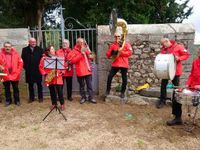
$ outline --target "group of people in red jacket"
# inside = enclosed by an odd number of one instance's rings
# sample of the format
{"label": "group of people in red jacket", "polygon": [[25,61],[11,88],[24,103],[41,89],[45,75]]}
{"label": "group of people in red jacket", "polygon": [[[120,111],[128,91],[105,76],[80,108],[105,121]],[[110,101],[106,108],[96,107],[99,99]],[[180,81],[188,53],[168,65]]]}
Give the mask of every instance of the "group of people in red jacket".
{"label": "group of people in red jacket", "polygon": [[[93,60],[93,56],[91,55],[91,51],[83,38],[78,38],[76,44],[73,49],[70,49],[70,44],[68,40],[64,39],[62,44],[62,48],[58,50],[55,50],[53,45],[49,46],[42,55],[39,53],[37,54],[39,59],[38,65],[37,69],[44,78],[45,83],[49,88],[52,104],[53,109],[57,104],[57,96],[61,106],[61,110],[65,109],[63,93],[63,84],[65,80],[67,84],[67,99],[72,101],[72,87],[73,65],[75,65],[77,78],[80,88],[80,93],[81,97],[80,102],[82,104],[87,101],[92,103],[96,103],[96,100],[94,99],[92,83],[92,70],[91,61]],[[31,72],[31,68],[26,64],[30,63],[32,65],[36,63],[29,61],[33,57],[35,45],[36,40],[32,37],[29,41],[29,50],[23,50],[22,55],[23,61],[16,50],[12,46],[10,42],[4,42],[4,48],[1,49],[0,56],[0,71],[8,75],[2,77],[3,84],[5,88],[6,106],[10,105],[12,102],[10,87],[11,84],[13,88],[14,102],[16,105],[20,105],[20,102],[18,84],[19,80],[22,69],[24,67],[26,75],[32,75],[33,77],[35,73]],[[118,51],[122,46],[122,38],[120,33],[115,33],[114,38],[115,38],[114,42],[110,45],[108,51],[107,49],[106,55],[109,59],[114,58],[112,61],[111,69],[108,75],[106,91],[105,96],[108,96],[110,93],[112,80],[116,73],[120,71],[122,78],[122,84],[120,97],[125,98],[125,94],[127,83],[127,74],[129,66],[128,60],[132,54],[132,47],[126,40],[122,51]],[[176,74],[172,82],[175,86],[179,86],[180,78],[182,71],[182,61],[189,59],[189,54],[185,47],[181,44],[176,43],[176,41],[166,38],[162,38],[160,42],[162,46],[161,53],[164,54],[174,54],[176,61]],[[186,84],[187,87],[191,87],[193,88],[200,89],[200,49],[198,52],[198,58],[193,61],[191,73]],[[62,57],[65,63],[64,64],[65,69],[55,69],[55,76],[49,81],[45,80],[48,76],[54,69],[52,69],[45,67],[45,60],[49,58],[53,59],[58,57]],[[182,118],[181,120],[182,111],[181,104],[176,101],[175,93],[173,93],[172,102],[172,114],[176,117],[172,120],[166,122],[168,126],[182,124]],[[157,108],[161,108],[165,105],[166,97],[166,87],[168,83],[168,79],[162,79],[161,83],[160,96],[160,100],[157,105]],[[26,76],[26,80],[29,85],[29,99],[31,103],[34,99],[34,94],[32,91],[33,87],[31,86],[36,82],[38,86],[38,92],[42,93],[41,92],[40,81],[40,76],[38,80],[30,79]],[[38,94],[39,101],[42,101],[43,97],[43,94]],[[30,50],[30,55],[28,58],[25,53]],[[86,83],[88,96],[87,95],[85,89],[85,85]]]}
{"label": "group of people in red jacket", "polygon": [[[72,94],[72,85],[73,69],[73,65],[75,65],[77,78],[80,85],[80,92],[81,98],[80,103],[82,104],[87,101],[92,103],[96,103],[96,100],[94,99],[92,83],[92,69],[91,62],[94,58],[89,47],[86,42],[83,38],[78,38],[76,44],[72,51],[70,48],[70,44],[68,40],[64,39],[62,44],[62,48],[58,50],[55,50],[53,45],[50,45],[44,52],[36,46],[36,40],[33,38],[29,38],[29,46],[22,49],[22,59],[16,49],[13,48],[10,42],[4,42],[4,48],[1,49],[0,56],[0,71],[6,75],[1,77],[1,79],[5,88],[6,106],[12,105],[12,98],[11,94],[10,85],[13,87],[14,103],[19,106],[20,104],[20,100],[18,84],[23,67],[25,68],[26,81],[29,87],[29,102],[33,102],[35,99],[33,84],[37,82],[38,90],[38,96],[39,102],[42,102],[43,100],[42,88],[40,87],[41,83],[41,79],[39,75],[44,76],[45,85],[47,85],[49,89],[52,103],[52,110],[57,104],[57,98],[60,102],[61,110],[65,109],[63,93],[63,84],[66,80],[67,90],[67,98],[69,101],[73,101]],[[45,61],[49,58],[54,59],[59,58],[63,58],[64,62],[63,66],[67,69],[52,68],[45,67]],[[45,80],[52,71],[54,72],[51,80]],[[85,83],[87,87],[88,97],[85,90]],[[30,68],[36,66],[35,70]]]}

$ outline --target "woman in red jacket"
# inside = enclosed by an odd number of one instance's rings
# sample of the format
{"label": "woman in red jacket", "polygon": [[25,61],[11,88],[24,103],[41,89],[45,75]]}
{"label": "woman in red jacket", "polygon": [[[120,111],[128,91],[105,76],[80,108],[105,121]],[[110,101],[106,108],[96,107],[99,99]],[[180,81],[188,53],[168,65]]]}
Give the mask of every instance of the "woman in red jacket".
{"label": "woman in red jacket", "polygon": [[80,88],[81,99],[80,102],[82,105],[87,99],[85,89],[85,82],[86,82],[88,94],[88,100],[93,103],[96,103],[96,101],[93,97],[92,79],[92,71],[91,62],[90,62],[92,58],[91,57],[91,52],[89,48],[86,44],[84,39],[82,38],[78,38],[76,44],[74,48],[68,55],[67,59],[70,60],[72,64],[75,64],[76,69],[76,73]]}
{"label": "woman in red jacket", "polygon": [[[65,71],[58,69],[54,69],[46,68],[44,64],[45,64],[45,61],[48,61],[48,58],[52,58],[53,59],[57,57],[55,50],[53,46],[49,46],[45,51],[45,53],[41,60],[40,61],[39,69],[41,73],[45,78],[45,85],[47,85],[49,87],[50,93],[52,104],[51,110],[52,109],[56,106],[57,106],[57,95],[58,93],[58,98],[60,102],[61,106],[61,110],[64,110],[65,108],[64,104],[63,89],[62,90],[63,82],[62,76],[64,72]],[[50,75],[51,77],[48,76]]]}
{"label": "woman in red jacket", "polygon": [[4,44],[4,48],[1,49],[1,53],[0,53],[2,60],[1,60],[2,62],[1,71],[7,75],[2,77],[3,84],[5,89],[6,105],[7,106],[9,106],[12,102],[11,92],[10,89],[10,85],[12,85],[14,94],[14,103],[19,106],[20,105],[19,90],[18,85],[23,66],[23,62],[20,56],[17,51],[13,48],[10,42],[5,42]]}
{"label": "woman in red jacket", "polygon": [[[122,86],[121,93],[120,97],[123,98],[125,97],[125,93],[127,82],[127,73],[129,66],[128,59],[132,54],[132,49],[131,45],[127,42],[126,42],[124,47],[120,54],[119,55],[112,63],[112,67],[110,71],[108,76],[107,83],[106,96],[110,94],[111,86],[112,79],[118,71],[120,71],[122,75]],[[114,38],[115,36],[115,40],[114,42],[109,48],[106,53],[107,58],[109,58],[109,59],[113,56],[117,55],[118,53],[118,51],[121,46],[121,37],[120,33],[115,33]]]}

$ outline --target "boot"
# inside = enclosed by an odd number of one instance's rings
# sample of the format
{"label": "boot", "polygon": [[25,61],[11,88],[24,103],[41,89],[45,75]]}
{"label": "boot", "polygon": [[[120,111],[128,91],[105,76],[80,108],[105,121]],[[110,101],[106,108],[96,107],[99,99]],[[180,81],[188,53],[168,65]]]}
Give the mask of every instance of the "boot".
{"label": "boot", "polygon": [[168,123],[165,123],[169,126],[180,125],[182,125],[183,122],[182,121],[181,117],[176,117],[172,120],[166,122]]}

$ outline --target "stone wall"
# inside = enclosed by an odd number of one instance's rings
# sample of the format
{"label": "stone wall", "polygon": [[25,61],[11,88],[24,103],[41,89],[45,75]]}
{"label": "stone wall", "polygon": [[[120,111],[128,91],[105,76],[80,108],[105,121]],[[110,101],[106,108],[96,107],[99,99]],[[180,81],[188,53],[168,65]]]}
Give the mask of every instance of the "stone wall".
{"label": "stone wall", "polygon": [[[133,88],[145,84],[143,83],[148,83],[152,86],[159,86],[160,82],[153,73],[154,60],[157,54],[160,53],[160,49],[161,47],[159,42],[162,37],[167,37],[170,39],[175,39],[179,42],[184,44],[190,53],[192,50],[195,30],[193,24],[152,24],[148,25],[128,25],[128,40],[132,46],[134,55],[129,59],[130,64],[130,68],[128,72],[128,91],[130,95]],[[111,66],[111,61],[106,58],[106,52],[110,43],[114,40],[110,33],[108,26],[98,26],[98,32],[97,41],[98,49],[97,53],[98,61],[99,88],[99,94],[101,95],[105,94],[107,77]],[[181,78],[181,83],[185,83],[185,80],[187,77],[191,67],[191,61],[194,59],[191,57],[186,61],[185,61],[183,66],[184,72]],[[117,74],[113,80],[112,85],[112,94],[117,95],[121,84],[121,79],[120,74]]]}
{"label": "stone wall", "polygon": [[28,41],[29,31],[27,28],[14,28],[12,29],[0,29],[0,47],[3,47],[3,43],[7,41],[11,42],[14,48],[15,47],[19,52],[20,54],[22,49],[22,48],[28,45]]}

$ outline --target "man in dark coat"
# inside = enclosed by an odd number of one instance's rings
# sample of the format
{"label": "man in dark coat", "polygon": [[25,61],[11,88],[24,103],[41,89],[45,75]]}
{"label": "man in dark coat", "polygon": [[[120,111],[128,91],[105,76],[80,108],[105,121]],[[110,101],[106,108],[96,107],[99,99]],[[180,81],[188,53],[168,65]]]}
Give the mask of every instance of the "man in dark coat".
{"label": "man in dark coat", "polygon": [[38,47],[36,44],[36,39],[34,38],[30,38],[29,40],[29,44],[28,46],[23,48],[22,51],[22,56],[21,56],[23,60],[24,64],[23,68],[25,69],[25,73],[26,83],[28,83],[29,95],[29,103],[33,102],[35,98],[34,87],[34,83],[38,84],[37,85],[38,92],[38,96],[39,102],[43,102],[42,82],[42,76],[39,70],[39,63],[41,58],[43,54],[43,52],[42,48]]}

